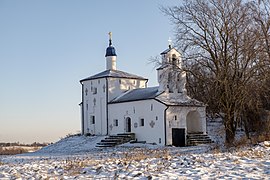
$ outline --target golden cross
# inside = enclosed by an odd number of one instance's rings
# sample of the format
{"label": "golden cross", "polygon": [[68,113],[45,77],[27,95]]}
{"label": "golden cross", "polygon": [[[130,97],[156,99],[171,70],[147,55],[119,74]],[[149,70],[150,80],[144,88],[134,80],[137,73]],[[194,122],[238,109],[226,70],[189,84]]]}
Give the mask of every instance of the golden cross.
{"label": "golden cross", "polygon": [[112,40],[112,32],[107,33],[109,34],[109,39]]}
{"label": "golden cross", "polygon": [[170,48],[172,45],[172,41],[170,37],[169,36],[168,42]]}

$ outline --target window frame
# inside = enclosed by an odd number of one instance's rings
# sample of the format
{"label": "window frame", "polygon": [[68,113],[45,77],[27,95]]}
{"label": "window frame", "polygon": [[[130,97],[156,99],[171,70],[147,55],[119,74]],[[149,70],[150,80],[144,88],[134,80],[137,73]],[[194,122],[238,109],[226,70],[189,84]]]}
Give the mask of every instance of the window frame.
{"label": "window frame", "polygon": [[144,127],[145,125],[145,119],[144,118],[140,118],[139,123],[140,127]]}

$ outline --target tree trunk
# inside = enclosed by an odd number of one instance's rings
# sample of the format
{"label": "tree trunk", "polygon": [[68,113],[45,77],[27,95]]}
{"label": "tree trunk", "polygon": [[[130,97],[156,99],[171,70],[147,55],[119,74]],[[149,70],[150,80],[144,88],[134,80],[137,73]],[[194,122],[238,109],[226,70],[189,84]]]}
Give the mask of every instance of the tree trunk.
{"label": "tree trunk", "polygon": [[230,146],[234,142],[235,136],[235,129],[236,131],[234,120],[234,116],[232,115],[226,115],[224,119],[224,120],[226,135],[225,143]]}

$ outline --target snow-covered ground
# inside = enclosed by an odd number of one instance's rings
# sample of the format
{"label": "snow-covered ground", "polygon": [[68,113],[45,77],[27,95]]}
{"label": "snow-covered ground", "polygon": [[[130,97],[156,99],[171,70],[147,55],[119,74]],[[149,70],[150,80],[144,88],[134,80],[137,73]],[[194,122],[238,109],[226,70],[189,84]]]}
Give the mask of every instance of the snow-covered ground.
{"label": "snow-covered ground", "polygon": [[[0,156],[0,179],[270,179],[270,142],[266,141],[257,145],[239,149],[222,151],[212,148],[217,146],[207,145],[181,148],[173,147],[167,147],[145,144],[126,144],[113,148],[95,148],[95,144],[105,137],[93,137],[76,136],[65,138],[36,152],[14,156]],[[222,136],[214,138],[220,142],[223,140]]]}

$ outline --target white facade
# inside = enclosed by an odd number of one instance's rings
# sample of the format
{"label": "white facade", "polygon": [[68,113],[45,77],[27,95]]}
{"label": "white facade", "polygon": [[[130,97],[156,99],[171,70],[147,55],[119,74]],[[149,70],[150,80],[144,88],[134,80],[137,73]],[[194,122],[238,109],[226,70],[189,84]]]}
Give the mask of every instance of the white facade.
{"label": "white facade", "polygon": [[[140,101],[134,101],[122,103],[109,104],[109,111],[111,112],[109,120],[109,134],[113,134],[131,132],[135,133],[137,141],[145,141],[149,143],[165,144],[164,136],[163,131],[164,133],[164,111],[166,106],[160,103],[153,99],[148,100]],[[115,122],[118,121],[118,123]]]}
{"label": "white facade", "polygon": [[83,92],[83,120],[84,118],[83,125],[83,132],[92,134],[101,135],[108,135],[108,114],[107,116],[108,110],[108,102],[119,96],[126,91],[138,88],[145,88],[146,80],[134,79],[123,78],[107,77],[102,78],[93,79],[82,82]]}
{"label": "white facade", "polygon": [[82,115],[82,134],[107,135],[112,135],[120,133],[135,133],[135,138],[139,141],[144,141],[148,143],[154,143],[162,145],[174,145],[175,139],[180,131],[185,138],[187,134],[193,132],[199,132],[206,133],[206,123],[205,106],[201,103],[187,96],[185,85],[186,83],[186,73],[182,69],[181,55],[178,51],[170,46],[168,49],[161,53],[162,57],[162,64],[157,70],[159,86],[147,88],[147,79],[142,77],[121,71],[116,70],[116,55],[110,36],[109,46],[106,51],[106,70],[93,76],[91,76],[80,81],[82,85],[82,101],[81,105]]}

